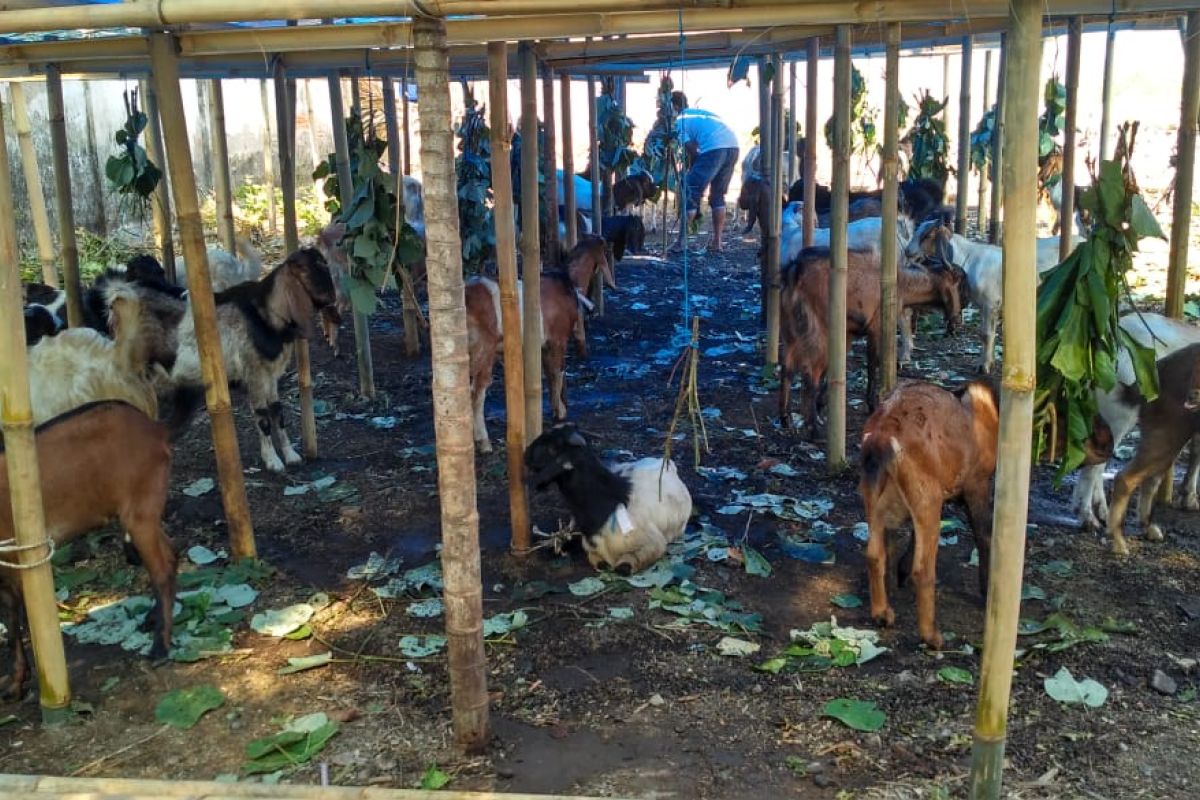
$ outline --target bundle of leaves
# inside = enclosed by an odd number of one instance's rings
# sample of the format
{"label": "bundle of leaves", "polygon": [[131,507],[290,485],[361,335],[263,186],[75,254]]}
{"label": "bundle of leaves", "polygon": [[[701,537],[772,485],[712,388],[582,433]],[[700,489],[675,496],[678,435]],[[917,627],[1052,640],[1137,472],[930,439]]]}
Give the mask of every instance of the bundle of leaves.
{"label": "bundle of leaves", "polygon": [[676,130],[677,114],[671,102],[673,82],[669,75],[663,74],[656,98],[657,108],[656,120],[646,138],[642,155],[634,164],[634,168],[643,170],[651,175],[658,189],[651,200],[656,199],[662,190],[678,191],[680,171],[684,163],[684,151]]}
{"label": "bundle of leaves", "polygon": [[[1094,219],[1087,237],[1063,262],[1045,275],[1037,294],[1037,388],[1034,414],[1035,458],[1060,462],[1056,480],[1080,465],[1097,410],[1096,390],[1110,391],[1117,383],[1117,361],[1121,348],[1129,351],[1139,390],[1149,401],[1158,396],[1154,349],[1144,348],[1119,325],[1119,299],[1122,289],[1128,295],[1127,274],[1140,240],[1147,237],[1167,238],[1139,192],[1130,162],[1137,129],[1137,122],[1122,126],[1113,160],[1101,162],[1098,175],[1092,168],[1092,184],[1081,192],[1079,206]],[[1058,451],[1059,438],[1065,438],[1062,452]],[[1065,437],[1059,433],[1065,425]]]}
{"label": "bundle of leaves", "polygon": [[969,154],[971,167],[978,174],[982,174],[984,169],[988,170],[989,179],[994,182],[995,178],[992,153],[996,123],[996,108],[994,104],[982,117],[971,135],[969,145]]}
{"label": "bundle of leaves", "polygon": [[1062,148],[1057,139],[1062,133],[1065,125],[1065,108],[1066,90],[1064,85],[1057,80],[1057,76],[1052,76],[1046,83],[1044,90],[1044,109],[1039,119],[1039,150],[1038,159],[1039,171],[1038,176],[1040,192],[1045,193],[1061,180],[1062,164]]}
{"label": "bundle of leaves", "polygon": [[[876,121],[879,111],[867,103],[867,87],[864,75],[852,64],[851,83],[850,154],[866,158],[873,157],[880,149],[882,144],[878,141]],[[833,129],[834,119],[832,115],[826,122],[824,130],[826,141],[829,147],[833,148]],[[907,107],[902,104],[903,114],[907,117]]]}
{"label": "bundle of leaves", "polygon": [[478,272],[483,263],[494,253],[495,244],[490,163],[490,131],[486,123],[485,110],[479,107],[465,79],[462,83],[465,109],[463,119],[456,131],[459,154],[455,159],[460,234],[463,265],[469,272]]}
{"label": "bundle of leaves", "polygon": [[[522,168],[521,161],[523,141],[519,125],[512,135],[510,157],[510,167],[512,179],[513,199],[518,216],[521,211],[520,207],[522,180]],[[546,222],[544,184],[545,186],[544,159],[537,159],[539,206],[539,217],[543,226]],[[545,132],[543,123],[539,120],[537,124],[537,141],[538,153],[544,153],[544,136]]]}
{"label": "bundle of leaves", "polygon": [[631,119],[623,113],[615,94],[615,79],[611,77],[603,78],[601,95],[596,99],[597,111],[597,131],[601,178],[605,185],[609,184],[614,173],[623,172],[629,169],[639,157],[631,143],[634,125]]}
{"label": "bundle of leaves", "polygon": [[909,146],[911,157],[907,174],[908,179],[932,179],[944,184],[947,178],[953,171],[948,162],[948,139],[943,114],[947,101],[937,101],[926,89],[923,95],[917,97],[918,112],[911,128],[901,142]]}
{"label": "bundle of leaves", "polygon": [[380,158],[387,148],[386,140],[364,140],[362,122],[352,115],[345,120],[350,154],[351,176],[355,190],[347,209],[340,208],[335,156],[331,155],[313,174],[314,180],[325,178],[326,206],[334,215],[334,219],[345,224],[346,232],[341,244],[350,256],[351,269],[343,288],[350,298],[355,312],[370,314],[374,312],[377,302],[377,292],[387,284],[393,271],[405,271],[400,280],[410,286],[407,270],[424,256],[424,244],[417,232],[403,219],[403,210],[396,197],[397,179],[380,167]]}
{"label": "bundle of leaves", "polygon": [[118,194],[131,197],[144,209],[162,177],[161,170],[149,159],[143,147],[138,144],[138,139],[148,124],[148,116],[138,108],[137,89],[124,92],[124,101],[127,113],[126,123],[115,133],[115,141],[122,149],[117,155],[108,157],[105,170],[108,179]]}

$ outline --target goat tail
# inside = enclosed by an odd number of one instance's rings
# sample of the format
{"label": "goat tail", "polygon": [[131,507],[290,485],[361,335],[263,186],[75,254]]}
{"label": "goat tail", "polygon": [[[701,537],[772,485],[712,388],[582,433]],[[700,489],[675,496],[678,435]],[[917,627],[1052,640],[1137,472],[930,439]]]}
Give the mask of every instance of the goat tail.
{"label": "goat tail", "polygon": [[873,435],[867,438],[863,443],[861,450],[861,466],[864,484],[873,489],[877,487],[901,451],[900,443],[892,436]]}
{"label": "goat tail", "polygon": [[171,395],[170,412],[165,420],[170,433],[171,441],[175,441],[204,401],[204,392],[200,387],[185,385],[175,387]]}
{"label": "goat tail", "polygon": [[126,374],[141,375],[147,365],[144,342],[141,334],[142,312],[142,304],[140,296],[133,286],[126,282],[111,282],[105,290],[105,300],[108,306],[109,328],[113,335],[115,351],[115,362]]}

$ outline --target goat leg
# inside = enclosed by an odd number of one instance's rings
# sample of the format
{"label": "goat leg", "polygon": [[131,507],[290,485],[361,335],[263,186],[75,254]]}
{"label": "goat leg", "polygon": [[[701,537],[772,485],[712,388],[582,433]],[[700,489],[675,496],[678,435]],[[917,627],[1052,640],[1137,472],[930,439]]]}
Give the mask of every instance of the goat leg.
{"label": "goat leg", "polygon": [[1151,522],[1151,518],[1158,491],[1164,480],[1173,480],[1173,465],[1165,472],[1149,476],[1143,484],[1139,493],[1138,508],[1138,518],[1147,541],[1160,542],[1164,540],[1163,532],[1159,526]]}
{"label": "goat leg", "polygon": [[284,465],[275,451],[271,436],[272,421],[269,407],[253,407],[260,442],[260,456],[266,469],[271,472],[280,473],[284,472]]}
{"label": "goat leg", "polygon": [[1198,478],[1200,478],[1200,435],[1193,435],[1189,450],[1189,465],[1184,482],[1182,496],[1182,508],[1191,511],[1200,511],[1200,495],[1198,495]]}
{"label": "goat leg", "polygon": [[963,498],[967,508],[970,523],[979,555],[979,565],[978,576],[980,597],[986,600],[990,577],[990,551],[993,518],[991,500],[991,481],[986,479],[964,487]]}
{"label": "goat leg", "polygon": [[779,415],[781,428],[785,430],[791,430],[790,398],[791,392],[792,372],[789,368],[785,349],[785,357],[780,360],[779,368],[780,372],[779,401]]}
{"label": "goat leg", "polygon": [[870,615],[877,625],[889,627],[895,623],[895,613],[888,601],[886,584],[887,562],[887,544],[888,532],[879,513],[872,508],[867,508],[869,536],[866,552],[870,600]]}
{"label": "goat leg", "polygon": [[28,678],[28,662],[23,642],[24,638],[24,608],[19,589],[11,590],[0,587],[4,608],[7,612],[5,622],[12,650],[12,669],[7,682],[0,681],[0,697],[15,699],[20,696],[22,689]]}
{"label": "goat leg", "polygon": [[302,463],[303,459],[295,450],[284,427],[283,410],[282,403],[276,399],[269,406],[271,425],[271,437],[277,451],[282,454],[286,465],[293,466]]}

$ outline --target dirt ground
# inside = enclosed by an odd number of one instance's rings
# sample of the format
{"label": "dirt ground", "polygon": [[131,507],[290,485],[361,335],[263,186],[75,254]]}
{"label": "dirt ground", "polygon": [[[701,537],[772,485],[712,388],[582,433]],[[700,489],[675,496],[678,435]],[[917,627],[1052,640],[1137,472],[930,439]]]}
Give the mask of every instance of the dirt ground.
{"label": "dirt ground", "polygon": [[[399,650],[402,635],[439,633],[444,620],[407,614],[416,596],[385,599],[346,572],[375,552],[403,560],[402,571],[435,561],[439,536],[428,357],[404,359],[397,300],[391,295],[371,324],[379,399],[359,401],[354,363],[313,344],[322,458],[279,477],[260,471],[250,414],[237,393],[239,434],[260,555],[275,571],[249,580],[259,594],[249,611],[282,608],[324,591],[331,600],[309,622],[310,638],[294,640],[263,635],[237,621],[229,653],[159,668],[117,647],[66,642],[77,714],[61,728],[41,728],[35,698],[0,706],[0,772],[203,779],[239,772],[248,741],[277,732],[288,718],[323,710],[341,729],[314,760],[282,774],[287,782],[318,783],[323,767],[334,784],[414,787],[434,764],[455,788],[649,798],[811,797],[816,798],[962,797],[970,750],[976,687],[946,680],[956,666],[977,680],[983,618],[969,532],[948,521],[939,560],[938,614],[950,650],[935,656],[918,647],[911,590],[894,597],[899,623],[879,636],[886,652],[861,666],[795,661],[775,675],[755,668],[787,647],[790,632],[836,617],[839,625],[871,629],[866,608],[833,606],[834,596],[867,597],[856,474],[828,475],[820,450],[778,427],[775,390],[763,386],[758,351],[756,239],[733,238],[729,254],[688,258],[691,309],[702,316],[699,392],[709,438],[702,466],[735,471],[696,473],[689,441],[675,441],[675,455],[696,504],[690,551],[673,557],[718,612],[709,624],[664,608],[663,592],[607,578],[599,594],[576,594],[594,574],[578,551],[558,557],[544,547],[523,563],[509,556],[500,375],[487,402],[495,452],[477,459],[486,616],[523,610],[525,626],[491,635],[487,648],[493,739],[487,756],[465,757],[452,746],[445,656],[408,657]],[[1014,678],[1005,781],[1011,796],[1026,798],[1188,798],[1200,794],[1200,681],[1193,662],[1200,654],[1197,516],[1163,509],[1166,544],[1138,542],[1133,557],[1116,561],[1097,537],[1075,530],[1068,511],[1069,485],[1054,489],[1049,469],[1037,468],[1031,498],[1023,618],[1070,620],[1064,631],[1021,636]],[[568,363],[569,414],[612,455],[661,453],[678,388],[667,379],[680,348],[671,342],[683,318],[683,264],[644,255],[623,260],[604,316],[589,321],[592,358]],[[181,551],[198,544],[218,551],[226,539],[217,491],[188,495],[181,490],[215,474],[207,421],[197,421],[178,446],[167,524]],[[907,374],[953,385],[970,377],[979,349],[975,326],[950,340],[931,319]],[[218,686],[226,702],[187,731],[155,721],[155,704],[170,690],[207,683]],[[831,502],[800,520],[727,512],[736,492]],[[1042,685],[1062,667],[1104,685],[1110,695],[1100,708],[1058,704]],[[72,589],[63,619],[79,620],[88,606],[146,588],[144,575],[129,570],[131,588],[97,578]],[[862,734],[821,713],[835,697],[874,701],[887,716],[881,730]],[[116,532],[72,559],[104,576],[123,567]],[[851,356],[851,460],[865,415],[862,343]],[[552,490],[532,497],[535,523],[550,532],[568,515]],[[331,664],[281,676],[287,658],[330,652]],[[771,575],[750,574],[736,556],[744,544],[766,557]],[[745,657],[719,655],[717,643],[728,635],[762,647]],[[333,487],[285,496],[283,489],[335,475]],[[1175,683],[1173,695],[1150,688],[1156,669]],[[286,401],[295,409],[295,378],[286,377]],[[947,505],[945,519],[966,521],[961,508]]]}

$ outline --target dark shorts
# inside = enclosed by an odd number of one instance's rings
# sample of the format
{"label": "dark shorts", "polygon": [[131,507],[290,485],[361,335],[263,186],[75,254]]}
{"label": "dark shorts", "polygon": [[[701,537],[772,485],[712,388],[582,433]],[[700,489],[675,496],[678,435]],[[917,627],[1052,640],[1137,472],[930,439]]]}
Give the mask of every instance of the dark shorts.
{"label": "dark shorts", "polygon": [[714,150],[698,155],[686,177],[687,208],[689,213],[699,211],[701,198],[706,188],[709,190],[709,202],[711,209],[725,209],[725,198],[739,155],[739,149],[735,147]]}

